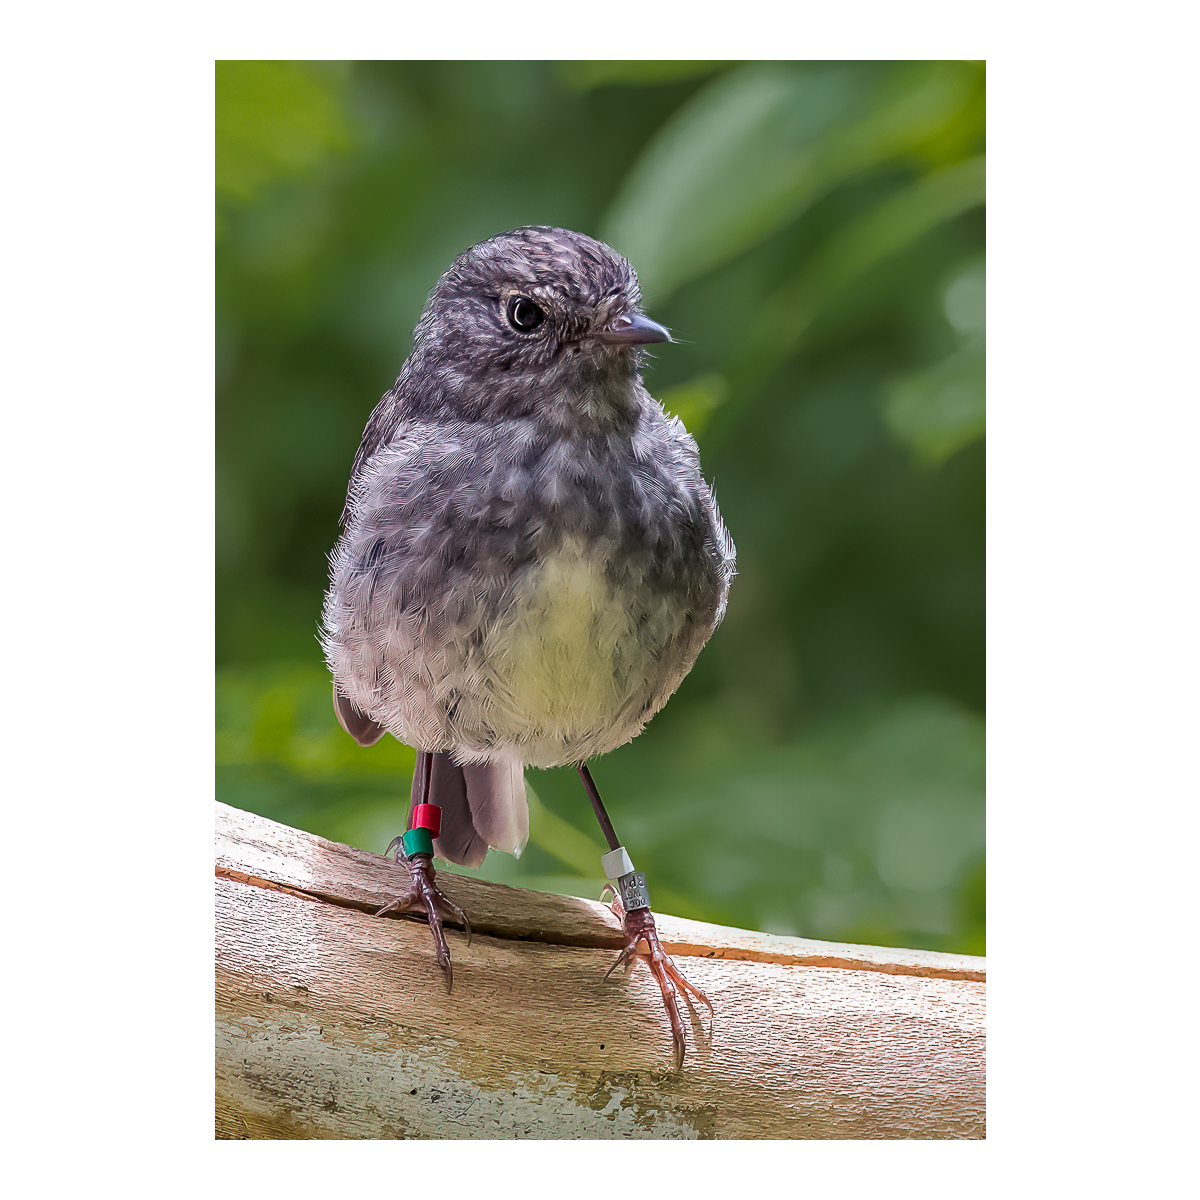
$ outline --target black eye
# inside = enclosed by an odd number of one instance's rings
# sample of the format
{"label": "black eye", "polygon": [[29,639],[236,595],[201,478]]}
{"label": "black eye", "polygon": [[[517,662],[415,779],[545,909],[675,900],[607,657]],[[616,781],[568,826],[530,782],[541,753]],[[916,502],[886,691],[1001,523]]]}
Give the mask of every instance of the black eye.
{"label": "black eye", "polygon": [[535,304],[525,297],[517,296],[509,300],[507,307],[507,318],[510,324],[516,329],[523,332],[529,332],[541,324],[544,318],[543,311]]}

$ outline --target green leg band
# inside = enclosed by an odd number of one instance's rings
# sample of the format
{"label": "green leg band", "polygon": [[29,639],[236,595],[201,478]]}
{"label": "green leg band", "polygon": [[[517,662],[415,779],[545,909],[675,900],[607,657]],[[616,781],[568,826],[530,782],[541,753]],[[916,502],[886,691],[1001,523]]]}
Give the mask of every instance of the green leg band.
{"label": "green leg band", "polygon": [[430,831],[426,828],[419,827],[411,829],[405,833],[402,840],[406,856],[411,857],[415,854],[433,855],[433,839]]}

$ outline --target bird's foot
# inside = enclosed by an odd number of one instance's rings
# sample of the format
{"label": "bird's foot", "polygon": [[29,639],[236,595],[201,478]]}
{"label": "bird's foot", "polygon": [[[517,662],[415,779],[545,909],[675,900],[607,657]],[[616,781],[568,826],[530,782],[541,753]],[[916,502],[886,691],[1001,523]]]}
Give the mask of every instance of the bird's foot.
{"label": "bird's foot", "polygon": [[614,896],[611,906],[613,912],[623,923],[626,939],[625,947],[605,977],[622,965],[628,967],[638,955],[637,946],[644,941],[648,949],[648,955],[644,955],[650,970],[661,989],[664,1005],[671,1026],[674,1054],[674,1070],[680,1071],[685,1053],[685,1031],[678,1004],[679,992],[688,1000],[693,996],[700,1000],[710,1011],[710,1033],[714,1014],[713,1005],[702,991],[685,978],[662,948],[652,912],[648,907],[625,911],[619,895]]}
{"label": "bird's foot", "polygon": [[[469,920],[463,910],[449,900],[435,884],[436,876],[430,855],[418,853],[408,858],[406,862],[410,875],[409,889],[374,914],[380,916],[393,911],[401,912],[418,907],[422,908],[427,916],[435,947],[435,958],[445,977],[447,992],[452,990],[453,970],[442,921],[444,915],[457,920],[464,925],[467,935],[467,945],[471,940],[471,928]],[[397,849],[397,862],[402,850]]]}

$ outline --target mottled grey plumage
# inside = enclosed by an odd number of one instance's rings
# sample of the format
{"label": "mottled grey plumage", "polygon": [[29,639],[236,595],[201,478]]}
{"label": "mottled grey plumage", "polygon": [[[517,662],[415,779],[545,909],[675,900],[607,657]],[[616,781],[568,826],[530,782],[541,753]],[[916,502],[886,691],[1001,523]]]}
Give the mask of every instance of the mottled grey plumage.
{"label": "mottled grey plumage", "polygon": [[[400,376],[370,417],[353,469],[324,612],[323,646],[334,677],[339,720],[361,744],[372,744],[385,730],[416,748],[435,753],[431,801],[442,806],[441,857],[477,866],[490,846],[519,853],[528,832],[522,767],[582,762],[631,740],[676,689],[723,616],[735,560],[733,548],[701,471],[695,443],[677,419],[668,418],[640,381],[637,341],[662,340],[666,332],[639,316],[637,275],[623,258],[592,238],[560,229],[529,227],[493,237],[462,254],[434,287]],[[545,314],[538,326],[522,331],[512,318],[517,297],[525,297]]]}

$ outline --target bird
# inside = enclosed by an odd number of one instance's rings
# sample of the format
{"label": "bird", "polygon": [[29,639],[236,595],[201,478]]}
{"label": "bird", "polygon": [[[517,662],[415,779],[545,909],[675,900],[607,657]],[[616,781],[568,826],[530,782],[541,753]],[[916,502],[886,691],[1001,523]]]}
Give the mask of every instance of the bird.
{"label": "bird", "polygon": [[529,836],[524,767],[574,766],[610,847],[601,860],[624,932],[624,948],[614,965],[645,961],[660,986],[678,1071],[686,1053],[678,993],[712,1004],[661,948],[645,880],[613,829],[587,763],[635,738],[676,690],[725,615],[736,553],[687,428],[650,395],[641,377],[649,346],[672,342],[671,331],[643,314],[637,273],[622,255],[586,234],[549,226],[525,226],[487,238],[458,255],[432,289],[397,380],[371,413],[352,465],[322,616],[321,644],[332,676],[336,719],[362,747],[389,733],[416,751],[407,830],[387,848],[410,869],[407,889],[378,913],[423,908],[448,991],[454,976],[442,920],[456,919],[470,935],[469,919],[438,887],[432,859],[478,868],[490,848],[519,854]]}

